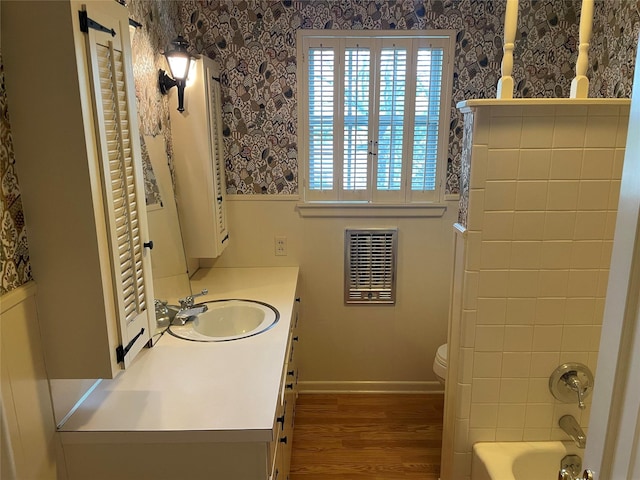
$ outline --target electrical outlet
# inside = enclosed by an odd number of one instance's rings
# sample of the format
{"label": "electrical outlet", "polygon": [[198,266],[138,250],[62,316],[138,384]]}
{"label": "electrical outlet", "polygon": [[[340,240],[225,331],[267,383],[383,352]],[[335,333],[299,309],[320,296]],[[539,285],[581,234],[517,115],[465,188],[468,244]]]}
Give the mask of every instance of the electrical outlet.
{"label": "electrical outlet", "polygon": [[275,255],[278,256],[286,256],[287,254],[287,238],[284,236],[276,236],[275,239]]}

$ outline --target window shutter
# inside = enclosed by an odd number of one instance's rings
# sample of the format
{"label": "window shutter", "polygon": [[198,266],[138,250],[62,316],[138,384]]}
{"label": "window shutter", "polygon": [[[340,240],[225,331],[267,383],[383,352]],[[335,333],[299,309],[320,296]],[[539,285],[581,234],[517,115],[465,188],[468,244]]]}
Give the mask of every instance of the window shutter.
{"label": "window shutter", "polygon": [[87,41],[98,143],[107,226],[111,252],[112,272],[121,345],[128,353],[124,358],[124,366],[128,366],[135,356],[150,338],[149,325],[149,308],[153,297],[150,275],[150,260],[143,246],[147,234],[145,202],[143,197],[141,154],[138,136],[137,119],[130,109],[134,99],[132,92],[133,83],[128,35],[128,24],[103,16],[96,10],[86,12],[95,21],[114,29],[115,35],[89,28]]}
{"label": "window shutter", "polygon": [[407,51],[403,48],[385,48],[381,50],[380,61],[380,85],[378,125],[377,166],[376,186],[378,190],[400,190],[402,185],[403,139],[405,112],[406,79],[407,71]]}
{"label": "window shutter", "polygon": [[395,297],[396,262],[397,252],[397,229],[368,229],[364,230],[349,229],[345,230],[345,303],[356,303],[395,304]]}
{"label": "window shutter", "polygon": [[440,48],[419,48],[417,56],[416,77],[415,111],[411,181],[411,190],[415,191],[436,190],[440,117],[444,51]]}
{"label": "window shutter", "polygon": [[366,190],[368,186],[368,161],[371,148],[369,141],[369,113],[371,53],[369,48],[355,47],[345,49],[344,72],[344,95],[343,112],[344,148],[343,171],[343,189],[348,191],[359,190]]}
{"label": "window shutter", "polygon": [[454,37],[454,31],[408,32],[388,32],[333,30],[314,31],[300,30],[300,97],[306,97],[300,116],[300,155],[307,167],[303,181],[305,201],[354,202],[382,204],[429,203],[442,199],[441,183],[446,162],[449,109],[441,106],[449,104],[449,86],[453,73],[453,64],[450,60]]}
{"label": "window shutter", "polygon": [[333,48],[320,47],[318,48],[310,48],[308,54],[308,97],[309,133],[308,137],[309,161],[309,190],[334,190],[334,98],[335,52]]}

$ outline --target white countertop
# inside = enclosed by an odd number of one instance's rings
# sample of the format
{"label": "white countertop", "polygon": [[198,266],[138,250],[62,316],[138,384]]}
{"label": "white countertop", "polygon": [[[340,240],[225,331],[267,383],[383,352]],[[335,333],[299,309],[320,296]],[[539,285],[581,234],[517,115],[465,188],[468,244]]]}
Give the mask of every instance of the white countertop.
{"label": "white countertop", "polygon": [[193,342],[177,338],[167,333],[151,348],[142,351],[130,367],[112,380],[103,380],[60,429],[63,443],[88,442],[127,442],[182,441],[270,441],[271,437],[296,290],[298,267],[273,267],[269,268],[219,268],[198,270],[191,281],[194,294],[207,287],[209,294],[197,301],[231,298],[258,300],[274,306],[280,312],[280,320],[269,330],[256,336],[228,342]]}

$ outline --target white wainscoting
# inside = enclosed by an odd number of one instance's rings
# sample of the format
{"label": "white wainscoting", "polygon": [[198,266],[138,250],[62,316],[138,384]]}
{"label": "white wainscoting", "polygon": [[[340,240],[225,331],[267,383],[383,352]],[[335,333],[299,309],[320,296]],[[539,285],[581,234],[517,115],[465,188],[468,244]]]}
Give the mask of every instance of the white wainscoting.
{"label": "white wainscoting", "polygon": [[9,480],[16,479],[43,480],[57,478],[56,471],[55,451],[57,440],[52,405],[43,355],[35,301],[36,286],[34,282],[30,282],[2,296],[0,303],[0,344],[2,429],[1,434],[2,455],[1,478]]}

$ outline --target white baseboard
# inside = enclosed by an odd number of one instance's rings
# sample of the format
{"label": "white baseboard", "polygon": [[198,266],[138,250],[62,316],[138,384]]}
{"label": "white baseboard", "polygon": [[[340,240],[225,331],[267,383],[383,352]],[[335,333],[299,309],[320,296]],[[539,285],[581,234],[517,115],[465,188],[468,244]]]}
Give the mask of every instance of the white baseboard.
{"label": "white baseboard", "polygon": [[311,393],[437,393],[444,394],[444,388],[438,381],[411,382],[367,381],[300,381],[298,384],[298,391],[300,394]]}

